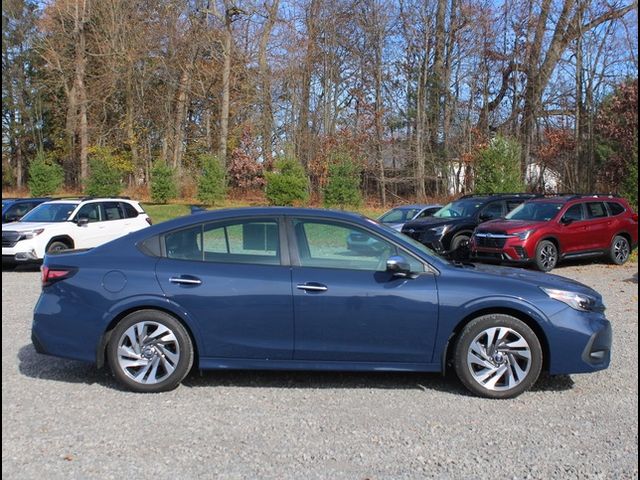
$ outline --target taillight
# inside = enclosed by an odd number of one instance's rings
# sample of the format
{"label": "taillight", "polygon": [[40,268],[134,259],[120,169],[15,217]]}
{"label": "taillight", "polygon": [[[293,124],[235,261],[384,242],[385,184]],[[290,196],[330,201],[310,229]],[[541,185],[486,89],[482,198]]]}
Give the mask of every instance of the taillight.
{"label": "taillight", "polygon": [[68,278],[75,272],[75,269],[70,268],[66,267],[49,267],[44,264],[41,268],[41,275],[42,287],[49,286],[58,281],[63,279]]}

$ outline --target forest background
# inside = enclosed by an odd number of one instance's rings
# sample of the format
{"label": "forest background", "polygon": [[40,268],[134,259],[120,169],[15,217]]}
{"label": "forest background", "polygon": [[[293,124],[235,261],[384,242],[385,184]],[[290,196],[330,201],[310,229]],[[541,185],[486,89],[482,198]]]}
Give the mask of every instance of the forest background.
{"label": "forest background", "polygon": [[546,191],[545,172],[554,172],[558,179],[555,190],[574,192],[617,192],[629,198],[637,209],[638,129],[638,9],[636,1],[601,0],[296,0],[2,0],[2,189],[4,194],[27,194],[32,178],[60,176],[52,192],[81,193],[98,184],[115,184],[122,192],[141,199],[156,198],[158,179],[168,175],[171,183],[160,200],[201,198],[209,204],[226,197],[262,201],[284,170],[302,172],[305,194],[291,203],[315,203],[336,194],[330,178],[353,179],[339,186],[346,203],[366,201],[382,206],[413,200],[440,199],[477,189],[476,179],[486,168],[505,168],[498,163],[482,162],[492,150],[514,164],[524,189]]}

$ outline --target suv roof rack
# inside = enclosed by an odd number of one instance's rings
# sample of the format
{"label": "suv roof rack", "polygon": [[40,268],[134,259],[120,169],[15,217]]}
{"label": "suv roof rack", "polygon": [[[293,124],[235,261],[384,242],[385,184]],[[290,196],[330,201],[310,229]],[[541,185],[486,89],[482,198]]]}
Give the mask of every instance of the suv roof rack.
{"label": "suv roof rack", "polygon": [[476,194],[468,194],[459,198],[463,199],[465,198],[482,197],[502,196],[519,197],[527,197],[531,198],[543,196],[541,194],[531,193],[515,192],[517,193],[498,193]]}
{"label": "suv roof rack", "polygon": [[58,197],[52,197],[51,200],[82,200],[80,201],[99,199],[126,199],[130,200],[130,196],[110,196],[106,197],[102,196],[62,196]]}
{"label": "suv roof rack", "polygon": [[573,194],[571,198],[587,198],[589,197],[594,198],[598,198],[602,197],[607,198],[619,198],[621,197],[617,194],[611,193],[586,193],[582,194]]}

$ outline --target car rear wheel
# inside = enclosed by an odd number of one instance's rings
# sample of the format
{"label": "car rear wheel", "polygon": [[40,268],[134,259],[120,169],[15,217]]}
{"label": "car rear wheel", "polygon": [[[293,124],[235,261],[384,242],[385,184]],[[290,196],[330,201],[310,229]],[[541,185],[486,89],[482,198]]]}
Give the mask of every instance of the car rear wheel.
{"label": "car rear wheel", "polygon": [[538,244],[536,249],[535,264],[538,269],[544,272],[550,271],[557,265],[558,259],[558,250],[556,246],[552,241],[544,240]]}
{"label": "car rear wheel", "polygon": [[538,378],[542,367],[542,350],[537,336],[524,322],[512,316],[501,314],[491,314],[476,318],[465,326],[457,340],[454,355],[455,370],[462,383],[472,392],[483,397],[500,399],[516,397],[531,387]]}
{"label": "car rear wheel", "polygon": [[47,247],[46,252],[48,253],[52,253],[64,251],[69,249],[69,246],[65,243],[61,241],[52,241]]}
{"label": "car rear wheel", "polygon": [[128,315],[117,325],[112,333],[107,350],[107,355],[110,367],[117,380],[133,391],[151,393],[172,390],[178,386],[191,369],[194,355],[192,343],[189,335],[181,323],[169,314],[154,310],[141,310]]}
{"label": "car rear wheel", "polygon": [[609,252],[609,258],[614,264],[621,265],[627,262],[630,256],[631,249],[628,241],[625,237],[621,236],[616,236],[613,240]]}

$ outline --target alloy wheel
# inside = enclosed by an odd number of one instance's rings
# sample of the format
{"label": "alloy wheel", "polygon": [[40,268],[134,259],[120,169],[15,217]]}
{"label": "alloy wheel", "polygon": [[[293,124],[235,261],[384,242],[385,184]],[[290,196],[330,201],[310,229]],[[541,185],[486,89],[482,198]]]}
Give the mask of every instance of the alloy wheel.
{"label": "alloy wheel", "polygon": [[532,357],[531,348],[523,336],[513,329],[506,327],[492,327],[484,330],[471,341],[467,353],[467,366],[474,380],[484,388],[494,391],[502,391],[511,390],[522,382],[527,376],[531,368]]}

